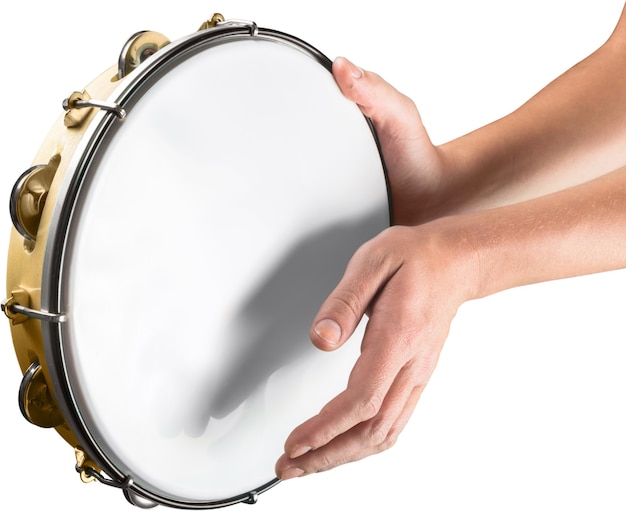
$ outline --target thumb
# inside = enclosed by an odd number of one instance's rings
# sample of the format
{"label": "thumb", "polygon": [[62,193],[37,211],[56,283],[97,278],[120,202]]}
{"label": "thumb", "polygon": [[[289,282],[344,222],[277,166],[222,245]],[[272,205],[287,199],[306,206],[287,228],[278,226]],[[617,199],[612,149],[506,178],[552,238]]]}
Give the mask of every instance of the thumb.
{"label": "thumb", "polygon": [[313,322],[310,332],[310,336],[313,343],[317,348],[326,351],[332,351],[343,345],[354,332],[363,317],[367,312],[373,300],[395,270],[388,258],[377,256],[381,244],[377,242],[380,236],[368,242],[357,251],[350,261],[343,277],[337,286],[322,304]]}
{"label": "thumb", "polygon": [[390,129],[395,132],[399,126],[405,126],[410,129],[416,129],[416,122],[421,122],[416,106],[411,99],[401,93],[377,74],[360,68],[344,57],[337,57],[333,63],[332,69],[335,80],[344,96],[348,99],[357,104],[364,115],[372,119],[377,129]]}

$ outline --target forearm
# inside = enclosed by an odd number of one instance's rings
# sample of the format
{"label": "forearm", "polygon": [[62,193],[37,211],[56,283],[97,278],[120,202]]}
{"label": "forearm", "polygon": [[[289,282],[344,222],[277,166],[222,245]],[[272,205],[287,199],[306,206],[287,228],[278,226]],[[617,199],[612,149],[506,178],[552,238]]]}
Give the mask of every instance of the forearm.
{"label": "forearm", "polygon": [[476,261],[475,297],[480,297],[517,286],[617,269],[626,267],[626,167],[579,185],[521,203],[440,220],[445,230],[452,226],[453,236],[461,236],[469,242],[472,257]]}
{"label": "forearm", "polygon": [[622,71],[626,63],[626,20],[623,15],[615,31],[606,43],[593,54],[551,83],[513,113],[493,123],[439,147],[442,160],[442,174],[440,202],[431,208],[431,217],[482,209],[525,200],[578,184],[626,165],[626,74]]}

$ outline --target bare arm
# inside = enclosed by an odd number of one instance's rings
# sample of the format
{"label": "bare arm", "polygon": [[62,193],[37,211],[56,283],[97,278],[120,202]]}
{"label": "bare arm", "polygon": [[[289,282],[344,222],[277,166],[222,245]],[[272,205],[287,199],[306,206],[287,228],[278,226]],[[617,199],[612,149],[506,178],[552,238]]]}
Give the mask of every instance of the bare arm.
{"label": "bare arm", "polygon": [[357,103],[365,114],[372,118],[378,132],[390,175],[396,223],[407,225],[425,222],[446,215],[495,207],[525,200],[578,184],[626,165],[626,117],[623,113],[626,107],[626,10],[606,43],[586,59],[556,79],[518,109],[507,116],[464,136],[440,146],[433,146],[412,101],[401,94],[374,73],[363,71],[343,59],[337,59],[334,68],[335,77],[345,95]]}
{"label": "bare arm", "polygon": [[585,183],[531,200],[495,209],[460,216],[465,234],[476,249],[479,271],[478,286],[473,296],[480,297],[518,286],[618,269],[626,267],[626,166]]}
{"label": "bare arm", "polygon": [[448,198],[439,206],[451,212],[466,211],[515,202],[538,196],[578,184],[626,165],[626,75],[623,71],[626,64],[626,11],[621,17],[614,32],[605,44],[587,58],[556,79],[513,113],[493,123],[440,147],[446,172],[449,177]]}

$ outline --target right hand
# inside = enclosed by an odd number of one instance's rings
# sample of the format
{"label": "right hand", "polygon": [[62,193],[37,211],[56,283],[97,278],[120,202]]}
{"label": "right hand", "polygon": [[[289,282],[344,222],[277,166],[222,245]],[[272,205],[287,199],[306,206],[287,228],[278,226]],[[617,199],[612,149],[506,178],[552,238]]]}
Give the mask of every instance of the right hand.
{"label": "right hand", "polygon": [[351,336],[361,319],[367,314],[369,319],[361,345],[361,353],[350,375],[346,389],[325,405],[319,413],[296,428],[287,439],[284,453],[276,463],[276,473],[282,480],[327,470],[375,454],[391,447],[408,421],[435,367],[452,321],[460,304],[475,296],[479,274],[475,250],[463,233],[463,223],[456,224],[456,217],[448,217],[420,226],[393,226],[363,245],[353,256],[341,281],[320,308],[311,330],[311,340],[317,348],[326,351],[338,350]]}

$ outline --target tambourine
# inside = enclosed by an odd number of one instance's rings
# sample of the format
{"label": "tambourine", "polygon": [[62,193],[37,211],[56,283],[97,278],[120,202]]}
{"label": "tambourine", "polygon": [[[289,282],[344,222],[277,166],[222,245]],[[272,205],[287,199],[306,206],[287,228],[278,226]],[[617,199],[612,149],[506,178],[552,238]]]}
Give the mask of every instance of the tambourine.
{"label": "tambourine", "polygon": [[277,484],[273,468],[288,434],[344,388],[360,347],[358,340],[331,354],[315,350],[308,337],[308,328],[320,304],[337,283],[352,252],[391,223],[386,171],[371,124],[340,92],[332,77],[329,60],[315,48],[291,35],[215,15],[196,32],[173,42],[157,32],[137,32],[123,47],[118,64],[64,101],[64,111],[35,157],[35,164],[18,179],[9,200],[13,225],[8,259],[7,298],[3,303],[24,377],[18,393],[21,411],[32,424],[55,429],[74,449],[79,477],[122,489],[129,502],[141,507],[214,508],[242,502],[254,503],[258,495]]}

